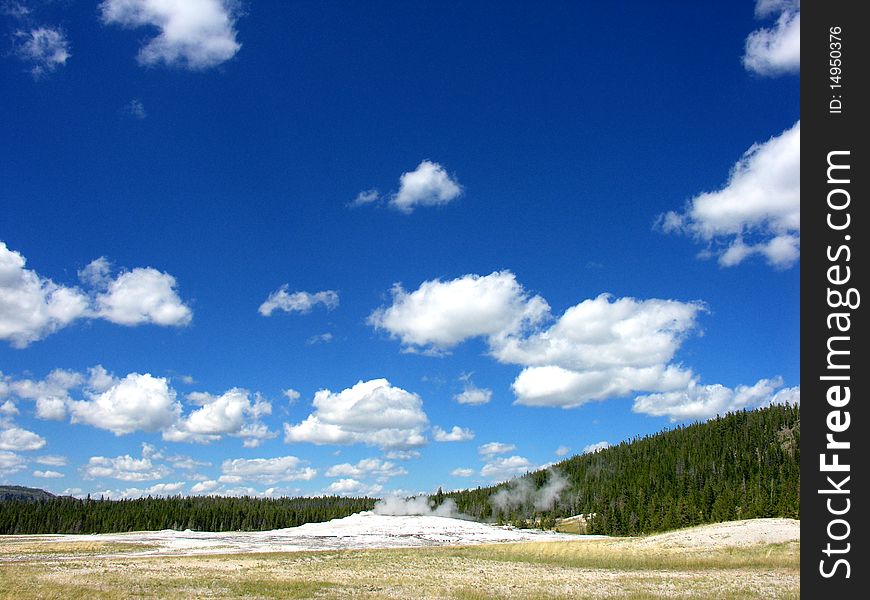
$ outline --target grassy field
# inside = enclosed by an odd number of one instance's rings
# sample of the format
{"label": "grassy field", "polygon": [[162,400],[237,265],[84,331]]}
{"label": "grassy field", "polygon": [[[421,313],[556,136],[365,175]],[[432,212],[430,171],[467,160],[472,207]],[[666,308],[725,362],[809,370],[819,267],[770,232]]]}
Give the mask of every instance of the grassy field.
{"label": "grassy field", "polygon": [[656,598],[799,599],[799,542],[702,551],[637,545],[631,540],[585,540],[574,542],[539,542],[459,547],[195,556],[130,556],[131,548],[45,543],[0,543],[0,598],[116,599],[137,598],[322,598],[491,600],[498,598],[558,599],[563,598],[622,598],[641,600]]}

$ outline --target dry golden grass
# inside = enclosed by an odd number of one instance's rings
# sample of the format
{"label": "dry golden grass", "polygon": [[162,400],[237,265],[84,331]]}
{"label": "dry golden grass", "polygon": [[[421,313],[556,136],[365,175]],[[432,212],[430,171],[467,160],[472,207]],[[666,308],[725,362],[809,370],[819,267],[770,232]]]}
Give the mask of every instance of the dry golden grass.
{"label": "dry golden grass", "polygon": [[[462,547],[188,556],[136,556],[116,554],[99,544],[53,544],[35,541],[36,551],[25,551],[20,540],[13,544],[0,544],[0,598],[23,600],[34,598],[82,599],[171,598],[320,598],[493,600],[498,597],[549,600],[568,598],[623,598],[645,600],[656,598],[789,599],[799,597],[799,543],[792,543],[693,551],[665,548],[638,547],[633,540],[542,542]],[[131,552],[130,544],[124,544],[117,552]]]}

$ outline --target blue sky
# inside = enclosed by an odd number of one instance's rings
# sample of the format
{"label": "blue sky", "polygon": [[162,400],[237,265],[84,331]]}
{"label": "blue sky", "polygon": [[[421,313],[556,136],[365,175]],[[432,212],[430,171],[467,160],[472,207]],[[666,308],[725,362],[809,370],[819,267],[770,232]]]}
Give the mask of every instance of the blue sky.
{"label": "blue sky", "polygon": [[585,450],[738,409],[799,400],[799,4],[788,0],[730,3],[621,3],[297,2],[17,1],[1,2],[0,203],[0,481],[71,493],[373,494],[404,493],[489,484]]}

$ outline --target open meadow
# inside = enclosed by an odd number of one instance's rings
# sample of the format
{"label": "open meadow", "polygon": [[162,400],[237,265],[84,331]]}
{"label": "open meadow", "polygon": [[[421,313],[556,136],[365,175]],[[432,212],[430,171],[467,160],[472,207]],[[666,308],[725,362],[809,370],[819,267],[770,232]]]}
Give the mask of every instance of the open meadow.
{"label": "open meadow", "polygon": [[785,519],[761,519],[713,525],[639,538],[583,538],[489,544],[322,550],[318,551],[197,554],[132,537],[106,536],[8,536],[0,539],[0,598],[34,598],[348,598],[393,599],[592,598],[765,598],[798,598],[800,590],[799,555],[799,522]]}

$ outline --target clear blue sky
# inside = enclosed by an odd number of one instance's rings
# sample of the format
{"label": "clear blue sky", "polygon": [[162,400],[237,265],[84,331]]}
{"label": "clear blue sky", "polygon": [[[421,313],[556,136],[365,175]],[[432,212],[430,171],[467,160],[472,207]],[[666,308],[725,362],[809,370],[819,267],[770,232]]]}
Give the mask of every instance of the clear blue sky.
{"label": "clear blue sky", "polygon": [[0,4],[0,374],[0,481],[77,494],[204,493],[405,493],[488,484],[606,441],[611,444],[731,410],[799,399],[799,51],[799,8],[789,1],[717,3],[637,2],[241,2],[50,2],[19,0]]}

